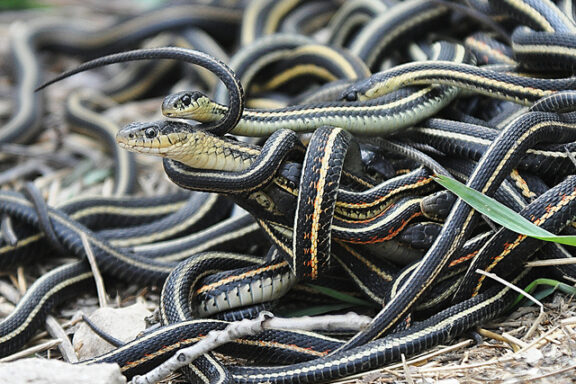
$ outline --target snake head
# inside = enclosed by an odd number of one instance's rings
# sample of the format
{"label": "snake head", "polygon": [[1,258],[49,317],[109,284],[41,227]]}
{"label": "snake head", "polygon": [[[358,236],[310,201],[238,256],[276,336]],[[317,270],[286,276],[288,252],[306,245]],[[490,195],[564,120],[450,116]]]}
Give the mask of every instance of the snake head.
{"label": "snake head", "polygon": [[141,149],[151,148],[151,142],[155,140],[160,134],[160,128],[158,124],[154,123],[133,122],[125,126],[116,133],[116,141],[118,142],[119,146],[128,150],[137,152],[141,152]]}
{"label": "snake head", "polygon": [[220,120],[222,118],[221,109],[223,107],[216,103],[203,93],[198,91],[183,91],[165,97],[162,104],[162,114],[168,117],[191,119],[206,123]]}
{"label": "snake head", "polygon": [[352,90],[348,89],[342,93],[341,98],[343,100],[351,102],[359,100],[358,99],[358,91],[353,89]]}
{"label": "snake head", "polygon": [[361,80],[353,84],[342,92],[341,99],[349,102],[360,101],[366,100],[365,90],[371,88],[372,82],[369,77],[368,79]]}
{"label": "snake head", "polygon": [[183,121],[167,120],[149,122],[136,122],[128,124],[118,131],[115,138],[121,148],[131,151],[166,158],[182,163],[190,167],[198,169],[233,171],[246,169],[246,159],[259,154],[261,150],[247,146],[247,151],[250,156],[246,157],[237,154],[238,145],[236,141],[228,138],[220,137]]}
{"label": "snake head", "polygon": [[117,132],[116,137],[119,146],[130,151],[162,156],[174,150],[175,147],[181,147],[183,142],[188,140],[188,133],[194,130],[191,126],[183,122],[171,121],[158,121],[154,122],[134,122],[125,126]]}

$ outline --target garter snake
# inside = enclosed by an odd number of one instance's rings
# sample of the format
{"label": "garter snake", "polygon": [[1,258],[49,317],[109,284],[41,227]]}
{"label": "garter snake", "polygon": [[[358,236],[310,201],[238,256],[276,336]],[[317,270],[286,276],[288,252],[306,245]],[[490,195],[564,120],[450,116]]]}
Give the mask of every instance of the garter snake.
{"label": "garter snake", "polygon": [[343,98],[351,101],[377,98],[402,87],[418,84],[441,84],[455,86],[474,92],[511,101],[525,105],[530,105],[539,99],[554,94],[555,92],[573,89],[576,83],[575,78],[543,79],[523,76],[519,74],[500,72],[463,63],[457,63],[437,61],[419,63],[415,62],[397,66],[389,70],[375,74],[365,80],[356,83],[343,93]]}
{"label": "garter snake", "polygon": [[[244,111],[244,101],[243,89],[235,75],[226,65],[207,55],[197,51],[174,48],[159,48],[132,51],[103,57],[84,63],[75,69],[60,75],[41,86],[39,89],[72,75],[83,71],[112,63],[148,59],[173,59],[198,64],[215,72],[229,90],[229,103],[227,107],[221,106],[196,92],[186,92],[167,97],[163,104],[163,112],[173,117],[190,117],[204,122],[206,130],[221,135],[228,132],[252,136],[267,136],[282,127],[300,131],[311,131],[323,125],[331,125],[364,135],[375,135],[393,132],[411,125],[444,107],[458,94],[455,87],[426,87],[422,89],[412,89],[406,88],[374,100],[363,102],[346,102],[326,103],[313,106],[296,106],[274,111]],[[470,59],[461,46],[449,44],[438,44],[434,56],[438,59],[462,62]],[[243,128],[242,121],[249,121],[248,125]]]}
{"label": "garter snake", "polygon": [[[234,71],[242,84],[247,86],[248,89],[261,69],[276,61],[280,57],[284,57],[290,54],[295,49],[304,45],[313,43],[313,40],[305,36],[279,33],[269,36],[264,36],[255,41],[237,52],[230,58],[229,65]],[[220,103],[225,103],[227,99],[227,93],[225,87],[218,83],[213,92],[215,100]]]}
{"label": "garter snake", "polygon": [[[247,88],[254,93],[271,91],[286,85],[294,86],[300,76],[306,80],[302,85],[309,85],[310,78],[326,83],[338,80],[348,80],[352,81],[369,76],[371,72],[359,58],[347,51],[319,44],[309,43],[289,51],[284,55],[279,55],[274,51],[270,52],[278,62],[277,68],[268,69],[267,80],[261,84],[256,84]],[[264,59],[260,56],[259,60]],[[251,69],[255,68],[252,64]],[[246,86],[246,82],[242,83]]]}
{"label": "garter snake", "polygon": [[[261,150],[248,144],[212,135],[180,122],[160,121],[148,123],[131,123],[118,132],[117,139],[121,145],[130,150],[165,157],[165,169],[172,180],[185,188],[195,190],[204,190],[232,195],[244,194],[257,190],[273,180],[287,153],[295,146],[296,142],[292,132],[288,130],[277,131],[266,142]],[[401,197],[405,194],[431,189],[429,173],[421,168],[362,192],[348,191],[342,188],[334,202],[336,212],[344,217],[337,217],[330,227],[335,236],[345,241],[360,243],[372,243],[385,241],[394,237],[413,219],[421,215],[420,205],[421,197]],[[294,189],[288,189],[295,197],[303,195]],[[324,150],[326,154],[341,153],[341,151]],[[314,195],[311,191],[304,194],[309,197]],[[306,169],[319,169],[323,168],[310,166]],[[316,188],[316,183],[306,182]],[[332,180],[330,184],[337,184]]]}
{"label": "garter snake", "polygon": [[241,9],[226,9],[216,6],[196,4],[192,5],[176,5],[157,9],[144,14],[112,25],[107,28],[87,28],[85,23],[65,23],[62,19],[46,18],[26,23],[15,23],[10,30],[10,41],[12,57],[16,71],[17,94],[12,116],[0,131],[0,143],[27,142],[40,130],[44,107],[44,99],[40,94],[34,93],[34,89],[42,83],[41,72],[37,51],[46,48],[86,57],[118,51],[159,32],[185,27],[200,26],[207,28],[217,35],[228,36],[224,32],[230,24],[239,23],[241,16]]}
{"label": "garter snake", "polygon": [[[453,88],[428,87],[421,89],[406,89],[366,102],[335,102],[296,106],[272,110],[245,110],[240,121],[230,133],[247,136],[267,136],[278,129],[284,128],[300,132],[311,132],[324,124],[342,128],[352,133],[371,136],[394,133],[415,123],[447,105],[457,95]],[[229,113],[228,108],[213,101],[201,93],[184,91],[167,97],[163,103],[163,113],[169,117],[190,119],[207,123],[221,120],[223,114]]]}
{"label": "garter snake", "polygon": [[[524,262],[543,245],[539,240],[520,234],[520,235],[506,229],[500,229],[489,243],[476,256],[470,266],[455,296],[455,302],[462,298],[478,295],[486,276],[474,277],[474,271],[481,269],[489,272],[494,271],[500,276],[506,278],[508,274],[512,274],[518,269],[510,267],[520,265]],[[524,217],[530,216],[535,224],[553,233],[558,233],[567,225],[573,221],[576,215],[573,202],[576,198],[575,187],[575,177],[571,175],[526,206],[520,213]],[[501,266],[504,259],[506,260],[506,268]]]}
{"label": "garter snake", "polygon": [[292,258],[289,262],[297,278],[314,280],[318,278],[324,266],[328,263],[331,248],[332,220],[335,207],[337,194],[351,135],[339,128],[321,127],[314,132],[309,142],[303,164],[303,171],[300,181],[295,213],[292,246]]}
{"label": "garter snake", "polygon": [[16,310],[0,322],[0,356],[5,356],[17,350],[29,340],[45,320],[46,314],[56,303],[60,302],[94,286],[93,275],[87,262],[81,261],[59,267],[46,274],[36,281],[34,285],[20,301]]}
{"label": "garter snake", "polygon": [[381,13],[388,9],[388,6],[382,2],[369,0],[361,0],[352,2],[346,2],[339,8],[331,19],[327,27],[331,32],[329,39],[330,44],[336,46],[345,47],[353,39],[354,33],[357,30]]}
{"label": "garter snake", "polygon": [[[501,134],[491,146],[484,158],[485,163],[490,164],[494,174],[486,173],[479,173],[473,174],[469,183],[484,185],[484,193],[493,190],[498,183],[498,178],[502,178],[506,171],[518,156],[523,147],[527,146],[536,140],[542,140],[550,137],[550,132],[555,132],[566,135],[565,139],[574,136],[573,123],[558,118],[551,114],[533,112],[520,118],[508,127],[508,132]],[[436,241],[431,254],[430,252],[419,266],[419,269],[428,270],[427,274],[414,273],[405,285],[401,288],[399,292],[387,305],[400,301],[402,306],[401,313],[404,313],[407,306],[405,300],[412,295],[418,297],[423,293],[425,287],[433,282],[435,271],[441,270],[443,261],[438,262],[434,255],[434,247],[441,248],[446,247],[450,241]],[[447,222],[446,226],[455,225],[461,231],[468,226],[472,216],[468,208],[463,205],[456,207]],[[420,287],[414,288],[415,281],[419,280],[424,284],[424,288]],[[376,318],[377,328],[381,331],[382,324],[387,324]],[[464,216],[464,222],[452,217]],[[386,316],[386,311],[382,312]],[[361,348],[358,343],[357,348]],[[356,336],[357,339],[362,336]]]}
{"label": "garter snake", "polygon": [[[413,165],[419,162],[433,168],[435,161],[487,194],[492,194],[524,154],[541,160],[561,152],[560,145],[545,153],[526,148],[538,141],[575,139],[573,116],[550,113],[571,111],[572,95],[556,91],[571,87],[569,80],[531,79],[491,78],[475,66],[472,74],[461,69],[467,61],[459,45],[423,64],[426,74],[411,66],[409,75],[393,72],[403,65],[384,72],[397,80],[412,76],[425,87],[406,87],[413,78],[391,93],[380,83],[377,90],[365,89],[366,82],[352,85],[346,98],[368,96],[361,92],[385,92],[376,99],[293,106],[270,111],[242,110],[245,99],[239,81],[224,64],[196,52],[171,48],[133,52],[101,58],[79,70],[115,62],[152,58],[175,58],[201,64],[218,73],[231,94],[227,106],[217,105],[201,94],[188,92],[177,96],[215,110],[215,114],[172,115],[194,119],[215,136],[183,122],[134,123],[118,136],[127,148],[163,154],[166,174],[182,188],[221,192],[244,204],[255,218],[232,219],[184,238],[177,223],[186,215],[185,211],[159,219],[165,224],[155,236],[156,220],[144,237],[126,230],[126,238],[114,234],[112,228],[93,232],[54,210],[46,210],[57,236],[74,255],[81,256],[78,235],[86,233],[105,272],[117,276],[159,282],[171,271],[175,276],[164,288],[178,292],[170,304],[170,294],[163,294],[163,311],[174,309],[182,323],[172,324],[92,361],[117,361],[128,376],[144,371],[170,355],[175,348],[195,342],[209,331],[225,327],[228,323],[214,320],[190,320],[185,312],[191,297],[208,296],[198,307],[210,314],[209,305],[227,309],[235,303],[247,303],[248,293],[260,300],[267,292],[258,291],[261,282],[291,275],[290,262],[300,278],[322,278],[324,264],[332,258],[372,301],[384,306],[369,328],[346,343],[316,334],[301,332],[272,332],[237,340],[220,351],[256,358],[263,363],[298,363],[280,368],[234,367],[229,374],[210,354],[195,366],[197,379],[248,382],[323,382],[382,364],[446,340],[501,312],[511,293],[492,287],[473,296],[460,293],[454,305],[406,331],[392,328],[413,316],[447,305],[463,276],[462,268],[479,262],[477,249],[467,248],[466,235],[477,229],[472,211],[457,202],[440,235],[420,262],[399,271],[399,266],[373,259],[370,251],[385,249],[383,240],[401,238],[401,230],[411,224],[403,215],[416,219],[422,217],[422,194],[433,189],[429,170]],[[451,103],[460,92],[455,87],[471,88],[493,98],[492,85],[499,96],[532,105],[531,111],[512,121],[500,134],[464,133],[458,137],[460,148],[452,150],[473,152],[479,167],[453,165],[440,150],[428,144],[422,132],[418,149],[428,149],[429,160],[391,151],[375,154],[376,158],[391,156],[392,179],[372,184],[373,178],[349,173],[345,152],[352,153],[356,144],[349,133],[375,136],[411,126],[452,103],[443,113],[446,120],[454,116],[473,123],[474,103],[482,98],[465,91],[466,98]],[[302,2],[290,0],[277,2],[266,1],[250,4],[243,27],[250,42],[276,30]],[[393,3],[372,7],[364,15],[390,8],[381,31],[394,30],[389,40],[367,42],[366,57],[380,55],[376,46],[390,47],[406,29],[426,27],[426,19],[411,18],[406,4],[425,6],[420,16],[436,18],[431,11],[444,10],[414,0],[394,9]],[[289,254],[289,261],[272,259],[260,264],[257,256],[216,253],[198,253],[250,234],[266,232],[280,253]],[[528,2],[507,2],[526,14],[513,17],[531,26],[557,34],[570,28],[568,19],[555,17],[556,11],[537,7]],[[38,226],[33,206],[19,194],[2,193],[3,209],[23,225]],[[567,203],[556,199],[553,206],[544,207],[539,199],[523,213],[535,213],[545,225],[554,220]],[[201,277],[213,270],[221,270],[226,260],[241,260],[253,265],[219,274],[225,279],[204,284]],[[354,32],[365,40],[374,24],[359,19],[341,37],[353,46]],[[269,137],[262,147],[238,142],[222,136],[227,132]],[[358,129],[352,121],[363,107],[366,113],[393,111],[391,118],[377,115],[372,123]],[[248,90],[275,90],[295,73],[279,65],[280,79]],[[49,301],[52,294],[41,291],[58,280],[46,278],[32,292],[41,301]],[[313,132],[303,160],[303,149],[295,133],[282,128]],[[263,119],[265,129],[241,126],[250,113]],[[400,51],[373,65],[380,69],[405,59]],[[491,254],[494,269],[505,268],[515,260]],[[431,68],[447,64],[453,78],[446,80]],[[287,126],[296,119],[316,118],[312,126]],[[331,100],[339,84],[328,84],[324,96]],[[76,285],[71,276],[59,278],[68,289]],[[304,56],[294,56],[289,68],[307,60]],[[192,147],[205,150],[201,156],[189,156]],[[41,304],[34,304],[35,315],[47,311]],[[453,133],[445,147],[454,147],[457,134]],[[246,70],[253,73],[261,70],[253,61]],[[419,100],[429,104],[431,95],[438,98],[431,105],[417,106]],[[382,82],[385,78],[378,74],[366,81]],[[216,245],[204,240],[217,232]],[[195,254],[174,270],[175,262]],[[217,372],[215,378],[206,374],[205,366]],[[418,42],[421,52],[430,52],[425,43]],[[485,2],[470,0],[471,6],[481,7]],[[429,127],[428,137],[434,137],[436,128]],[[266,114],[275,114],[278,119],[266,120]],[[74,273],[84,276],[82,266]],[[191,222],[181,226],[196,229]],[[135,148],[133,139],[144,145]],[[524,10],[536,8],[536,15]],[[201,286],[192,293],[189,286]],[[191,285],[182,281],[191,276]],[[303,262],[305,272],[297,272]],[[17,339],[9,335],[6,343]],[[458,233],[453,240],[448,232]],[[332,73],[322,80],[332,80]]]}
{"label": "garter snake", "polygon": [[574,37],[574,33],[557,33],[537,32],[521,28],[517,28],[512,35],[512,49],[515,56],[527,68],[532,69],[553,71],[562,70],[570,71],[572,69],[574,60],[576,53],[576,41]]}
{"label": "garter snake", "polygon": [[240,44],[244,46],[248,45],[260,37],[272,34],[279,29],[282,20],[288,13],[301,4],[301,0],[284,0],[278,1],[265,0],[257,2],[253,2],[248,5],[244,14],[242,26],[240,33]]}
{"label": "garter snake", "polygon": [[576,24],[552,2],[531,0],[507,0],[499,1],[489,0],[490,6],[496,11],[504,11],[520,23],[528,26],[533,29],[548,32],[557,32],[561,33],[568,32],[572,33],[576,32]]}
{"label": "garter snake", "polygon": [[[114,136],[119,127],[113,119],[103,117],[100,112],[114,104],[138,98],[148,92],[170,73],[175,67],[174,62],[160,61],[142,63],[119,73],[101,92],[93,90],[77,90],[70,93],[66,100],[65,109],[65,116],[73,131],[92,137],[101,142],[107,151],[112,153],[114,160],[114,185],[113,194],[120,196],[134,191],[136,180],[135,160],[133,155],[120,150],[115,144]],[[162,34],[144,44],[149,47],[168,45],[173,45],[177,39],[172,34]]]}
{"label": "garter snake", "polygon": [[[442,311],[428,320],[414,325],[411,329],[394,334],[348,351],[326,356],[326,351],[341,345],[341,341],[306,332],[268,331],[258,335],[258,339],[250,338],[237,339],[233,344],[247,354],[256,344],[268,349],[268,357],[274,357],[273,350],[300,354],[299,360],[306,356],[317,359],[291,366],[275,367],[232,367],[231,371],[237,381],[250,383],[263,382],[292,383],[323,382],[364,370],[368,367],[378,367],[399,358],[400,353],[413,354],[420,350],[445,341],[473,326],[481,323],[501,312],[514,297],[514,293],[506,288],[493,288],[471,299]],[[130,378],[135,374],[143,372],[173,354],[175,350],[196,342],[201,334],[206,334],[208,330],[224,328],[226,322],[210,320],[194,320],[174,324],[162,328],[104,355],[86,362],[114,362],[119,363],[124,374]],[[299,359],[294,354],[291,360],[283,353],[282,364]],[[302,340],[307,340],[307,347],[303,347]],[[226,352],[233,352],[233,348],[226,348]]]}
{"label": "garter snake", "polygon": [[383,12],[373,19],[363,27],[354,40],[351,48],[352,52],[362,59],[368,67],[373,68],[379,62],[379,58],[384,57],[410,37],[411,40],[415,35],[428,33],[429,29],[436,28],[447,18],[449,9],[432,1],[413,0],[402,3],[392,8],[387,12]]}
{"label": "garter snake", "polygon": [[[62,211],[78,222],[96,231],[113,228],[117,226],[127,226],[144,225],[167,215],[172,214],[184,206],[188,198],[187,194],[176,194],[158,198],[88,198],[76,199],[58,207]],[[42,233],[37,231],[15,231],[18,240],[14,245],[6,242],[1,243],[0,250],[0,264],[4,268],[8,268],[30,253],[25,250],[29,247],[34,247],[44,239]]]}
{"label": "garter snake", "polygon": [[514,53],[509,46],[499,41],[492,35],[480,32],[467,37],[465,41],[465,46],[473,52],[479,61],[478,65],[495,64],[503,64],[516,66],[518,64],[514,59]]}
{"label": "garter snake", "polygon": [[[390,134],[411,125],[448,104],[457,93],[453,87],[428,87],[421,89],[405,89],[368,101],[320,103],[316,105],[299,105],[273,110],[257,110],[245,109],[230,133],[251,136],[267,136],[281,128],[302,132],[310,132],[323,125],[335,126],[360,135],[373,135]],[[219,121],[231,113],[227,107],[217,103],[198,91],[184,91],[165,97],[162,106],[163,114],[169,117],[190,119],[210,124]],[[461,46],[443,43],[435,46],[434,59],[439,59],[458,62],[465,62],[471,59]]]}
{"label": "garter snake", "polygon": [[[413,142],[426,143],[451,156],[466,158],[471,160],[478,161],[491,143],[499,134],[498,130],[474,124],[451,120],[436,119],[429,119],[423,124],[417,127],[410,132],[409,136]],[[567,143],[563,144],[553,144],[539,146],[527,149],[517,167],[538,174],[564,174],[571,171],[572,165],[568,154],[574,151],[574,143]],[[552,112],[550,109],[546,110],[543,103],[552,103],[556,105],[561,97],[567,96],[564,91],[543,99],[536,104],[533,109]],[[570,102],[568,97],[566,103]]]}
{"label": "garter snake", "polygon": [[332,17],[337,8],[337,4],[328,2],[326,3],[313,3],[309,4],[303,3],[287,16],[283,21],[281,28],[282,32],[294,34],[312,34],[321,30]]}
{"label": "garter snake", "polygon": [[262,235],[258,225],[252,216],[246,214],[231,217],[209,227],[185,236],[178,237],[173,239],[154,243],[134,245],[131,249],[135,252],[144,256],[158,258],[167,262],[178,261],[182,261],[195,254],[202,252],[211,251],[234,252],[239,253],[243,252],[248,253],[254,247],[258,248]]}
{"label": "garter snake", "polygon": [[[167,240],[216,221],[226,216],[231,208],[229,203],[215,195],[197,195],[177,194],[159,198],[134,198],[100,199],[92,198],[76,200],[61,207],[61,211],[68,215],[64,216],[71,226],[74,222],[83,227],[89,228],[100,237],[116,247],[127,247],[145,242]],[[46,240],[44,235],[27,227],[17,231],[18,240],[17,244],[1,244],[0,249],[0,266],[9,267],[35,255],[34,249],[39,247]],[[149,254],[153,256],[162,255],[162,252]],[[169,256],[164,262],[170,262]],[[204,244],[206,248],[211,244]]]}
{"label": "garter snake", "polygon": [[114,63],[139,60],[164,59],[173,59],[198,65],[211,71],[218,76],[221,81],[226,85],[229,93],[229,101],[228,110],[224,118],[212,124],[205,125],[204,128],[213,133],[222,135],[226,133],[238,123],[243,109],[244,93],[242,86],[231,69],[227,65],[215,58],[203,52],[183,48],[173,47],[165,47],[163,48],[153,48],[136,50],[123,52],[102,57],[89,61],[77,67],[54,78],[38,87],[37,91],[42,89],[49,85],[68,77],[83,71]]}
{"label": "garter snake", "polygon": [[[371,325],[365,330],[360,332],[346,343],[345,349],[351,348],[383,335],[390,330],[434,281],[454,253],[463,243],[475,219],[475,211],[458,199],[451,212],[438,238],[422,260],[419,266],[400,290],[399,294],[386,304],[384,308],[373,320]],[[554,114],[532,112],[521,116],[508,125],[494,141],[482,158],[477,168],[468,181],[467,185],[491,196],[498,186],[526,148],[538,142],[554,140],[568,140],[576,138],[576,126],[569,116],[562,117]]]}

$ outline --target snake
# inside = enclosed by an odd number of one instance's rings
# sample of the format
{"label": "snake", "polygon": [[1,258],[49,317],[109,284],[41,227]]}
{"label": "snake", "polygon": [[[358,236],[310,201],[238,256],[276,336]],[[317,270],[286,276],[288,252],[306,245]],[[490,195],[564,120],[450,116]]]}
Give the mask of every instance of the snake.
{"label": "snake", "polygon": [[[205,90],[170,91],[161,106],[169,120],[128,123],[115,137],[126,150],[163,157],[164,169],[170,180],[185,190],[202,191],[161,199],[87,199],[55,209],[45,206],[31,187],[26,195],[2,191],[0,212],[11,218],[19,241],[0,245],[1,262],[12,265],[33,247],[44,244],[82,259],[81,237],[86,236],[105,274],[146,283],[164,284],[160,307],[164,326],[89,362],[117,362],[127,377],[143,373],[172,355],[177,348],[197,342],[209,331],[224,329],[230,322],[191,316],[225,316],[240,306],[258,304],[289,294],[298,280],[321,282],[337,272],[380,309],[369,326],[345,341],[315,332],[271,331],[233,341],[218,352],[253,358],[258,365],[283,363],[284,367],[227,366],[209,353],[190,366],[192,379],[207,382],[325,382],[365,371],[445,342],[503,312],[514,294],[475,275],[475,268],[494,270],[522,286],[531,275],[514,267],[527,259],[523,249],[540,247],[542,243],[502,229],[489,229],[465,203],[449,198],[446,217],[426,203],[446,194],[426,196],[438,189],[431,176],[435,173],[449,174],[502,201],[554,232],[572,230],[574,181],[570,160],[574,129],[572,77],[539,72],[572,69],[574,21],[551,2],[470,0],[463,8],[440,1],[394,3],[364,1],[343,6],[286,0],[253,2],[244,10],[239,54],[230,59],[211,44],[177,43],[180,47],[143,49],[99,57],[41,86],[38,80],[27,84],[41,88],[78,72],[117,62],[149,59],[156,66],[165,58],[196,64],[210,71],[198,73]],[[84,259],[46,274],[33,285],[13,315],[0,324],[0,354],[5,355],[23,345],[53,304],[92,287],[92,275]],[[409,36],[428,36],[436,24],[470,18],[492,32],[489,36],[475,35],[462,45],[443,42],[435,44]],[[320,31],[330,17],[330,47],[287,31]],[[131,166],[120,165],[115,187],[119,195],[129,191]],[[69,110],[77,115],[96,98],[73,95]],[[6,142],[28,142],[40,128],[32,123],[21,137],[6,136]],[[210,192],[224,195],[249,213],[228,219],[231,202]],[[481,114],[486,105],[508,108],[515,114],[503,120],[504,113]],[[572,257],[568,251],[558,246],[546,246],[547,257]],[[514,29],[499,29],[501,9],[510,13]],[[30,111],[42,104],[26,95],[16,105]],[[210,21],[210,12],[222,16],[212,4],[200,9],[200,17]],[[130,32],[153,33],[154,26],[137,28],[129,19]],[[478,67],[465,47],[486,58]],[[230,23],[239,24],[242,10],[234,7]],[[31,39],[15,51],[20,56],[34,44]],[[117,91],[132,95],[131,84],[120,85]],[[231,135],[258,137],[261,142],[239,140]],[[58,28],[50,26],[46,37],[57,35]],[[32,60],[24,60],[22,69],[33,69]],[[85,114],[88,125],[97,121],[97,116]],[[552,189],[525,169],[543,176]],[[85,50],[94,55],[95,47],[86,43]],[[402,64],[405,57],[422,61]],[[428,318],[411,324],[412,316]],[[384,253],[392,255],[389,260],[377,258]],[[327,61],[336,65],[318,70]],[[314,78],[314,87],[301,79]],[[147,85],[136,77],[135,86]],[[212,51],[211,55],[190,48]],[[537,75],[522,72],[537,69]],[[262,75],[271,68],[273,76]]]}

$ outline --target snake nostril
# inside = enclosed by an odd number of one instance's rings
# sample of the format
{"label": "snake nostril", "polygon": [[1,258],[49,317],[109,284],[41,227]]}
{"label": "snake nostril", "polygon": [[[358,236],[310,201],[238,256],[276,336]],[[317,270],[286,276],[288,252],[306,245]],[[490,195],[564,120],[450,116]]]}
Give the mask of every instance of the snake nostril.
{"label": "snake nostril", "polygon": [[128,136],[130,139],[134,139],[134,137],[135,137],[133,133],[129,133]]}

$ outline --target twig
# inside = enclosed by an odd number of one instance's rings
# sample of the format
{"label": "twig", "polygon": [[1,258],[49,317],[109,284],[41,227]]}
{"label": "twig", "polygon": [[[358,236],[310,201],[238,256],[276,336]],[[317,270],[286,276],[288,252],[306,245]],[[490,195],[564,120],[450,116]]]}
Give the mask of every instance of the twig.
{"label": "twig", "polygon": [[12,273],[11,272],[8,276],[8,277],[15,288],[19,293],[20,295],[20,292],[18,288],[19,287],[19,283],[17,277]]}
{"label": "twig", "polygon": [[48,315],[46,319],[46,323],[45,325],[48,332],[51,336],[62,341],[58,346],[59,349],[65,361],[72,363],[76,363],[78,360],[73,347],[66,333],[63,328],[53,316]]}
{"label": "twig", "polygon": [[537,260],[528,262],[524,265],[527,267],[543,267],[547,266],[566,265],[576,264],[576,258],[561,258],[559,259],[555,259]]}
{"label": "twig", "polygon": [[[417,357],[412,358],[407,361],[413,367],[418,363],[426,361],[438,356],[469,346],[475,342],[470,339],[468,339],[454,345],[443,348],[437,351],[432,352],[423,354]],[[385,368],[380,368],[366,372],[363,372],[355,375],[349,376],[339,381],[335,381],[334,383],[338,383],[349,382],[354,379],[360,377],[368,375],[372,373],[385,372],[395,375],[401,378],[405,377],[393,371],[404,367],[402,363],[397,363],[389,366]],[[418,372],[420,373],[421,368],[417,368]]]}
{"label": "twig", "polygon": [[404,353],[402,353],[401,356],[402,364],[404,369],[404,373],[406,380],[407,383],[410,384],[414,384],[414,380],[413,379],[410,371],[410,367],[407,365],[406,360]]}
{"label": "twig", "polygon": [[61,179],[55,179],[49,184],[48,191],[48,196],[46,200],[48,205],[50,206],[54,206],[58,205],[59,201],[59,193],[61,190]]}
{"label": "twig", "polygon": [[55,165],[62,166],[74,167],[76,161],[71,155],[64,155],[59,152],[56,152],[52,149],[47,149],[36,146],[30,146],[8,143],[0,145],[0,152],[13,155],[32,158],[32,162],[41,163],[37,160],[43,160],[53,162]]}
{"label": "twig", "polygon": [[567,148],[565,148],[565,152],[567,155],[567,156],[574,166],[576,166],[576,158],[572,152]]}
{"label": "twig", "polygon": [[530,338],[540,324],[545,313],[543,304],[531,295],[523,290],[519,288],[507,281],[492,273],[486,272],[482,270],[478,269],[475,272],[490,278],[502,284],[519,293],[527,298],[534,303],[539,306],[540,312],[538,316],[530,328],[524,336]]}
{"label": "twig", "polygon": [[18,303],[22,296],[20,292],[12,285],[7,282],[0,280],[0,295],[3,296],[6,300],[15,305]]}
{"label": "twig", "polygon": [[88,239],[85,233],[81,232],[80,234],[82,243],[84,248],[93,273],[96,285],[99,302],[100,307],[107,307],[108,305],[106,293],[102,277],[97,264],[92,250]]}
{"label": "twig", "polygon": [[[486,330],[488,329],[479,328],[477,331],[480,335],[508,344],[512,349],[514,352],[519,351],[522,345],[517,343],[514,341],[510,340],[510,338],[506,338],[502,333],[502,335],[492,331]],[[525,343],[522,344],[525,345]]]}
{"label": "twig", "polygon": [[[62,329],[67,329],[77,324],[77,323],[82,321],[81,312],[79,311],[74,314],[74,315],[71,319],[61,324]],[[48,332],[45,330],[36,334],[32,337],[30,341],[32,342],[40,340],[45,338],[49,336]]]}
{"label": "twig", "polygon": [[[545,344],[551,341],[547,338],[559,330],[559,326],[555,326],[550,329],[550,330],[543,334],[538,338],[534,340],[528,344],[516,353],[522,353],[539,344],[545,341],[544,345]],[[539,346],[542,347],[543,345]]]}
{"label": "twig", "polygon": [[576,344],[574,340],[576,337],[576,333],[570,328],[564,325],[561,325],[560,328],[565,335],[567,344],[569,344],[570,350],[575,350]]}
{"label": "twig", "polygon": [[60,339],[55,339],[29,348],[18,352],[0,359],[0,362],[7,362],[14,361],[27,356],[50,349],[60,344],[63,341]]}
{"label": "twig", "polygon": [[571,317],[569,318],[568,318],[560,320],[560,324],[563,325],[576,325],[576,317]]}
{"label": "twig", "polygon": [[507,333],[503,333],[502,336],[509,344],[512,344],[516,345],[520,348],[526,347],[527,343]]}
{"label": "twig", "polygon": [[229,342],[240,337],[257,334],[265,329],[264,322],[273,316],[268,312],[263,312],[255,319],[245,319],[237,322],[233,322],[222,331],[210,331],[205,338],[190,347],[180,350],[172,357],[145,375],[133,377],[132,384],[153,384],[164,379],[174,371],[189,364],[199,356],[209,352],[216,347]]}
{"label": "twig", "polygon": [[505,363],[514,360],[514,358],[512,354],[482,362],[452,366],[443,366],[427,368],[419,368],[418,371],[420,373],[446,373],[452,371],[459,371],[485,367],[490,366],[492,367],[500,363]]}
{"label": "twig", "polygon": [[344,315],[326,316],[321,316],[317,318],[309,317],[289,319],[276,319],[270,312],[261,312],[257,319],[246,319],[231,323],[222,331],[210,331],[207,336],[195,344],[179,351],[171,358],[145,375],[132,378],[132,384],[152,384],[164,379],[174,371],[189,364],[199,356],[209,352],[221,345],[241,337],[256,334],[270,328],[299,329],[311,330],[320,328],[325,330],[336,329],[343,326],[346,330],[357,326],[354,322],[364,326],[369,322],[369,318],[352,313]]}
{"label": "twig", "polygon": [[25,294],[27,290],[27,285],[26,280],[24,274],[24,270],[22,266],[17,267],[17,273],[18,289],[21,295]]}
{"label": "twig", "polygon": [[[401,374],[387,367],[385,368],[381,368],[377,370],[373,371],[365,372],[367,373],[362,373],[361,376],[368,376],[372,373],[387,373],[396,377],[400,378],[404,378],[404,375]],[[351,376],[346,378],[347,381],[351,381],[349,380],[355,376]]]}
{"label": "twig", "polygon": [[535,381],[544,378],[556,375],[562,373],[574,370],[576,370],[576,364],[573,364],[573,365],[545,374],[535,377],[530,377],[530,381],[534,382]]}
{"label": "twig", "polygon": [[306,316],[295,318],[278,318],[274,317],[270,318],[266,321],[266,328],[289,329],[328,331],[342,329],[358,331],[366,327],[372,319],[368,316],[359,315],[353,312],[348,313],[343,315],[310,316]]}

